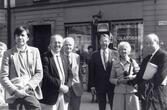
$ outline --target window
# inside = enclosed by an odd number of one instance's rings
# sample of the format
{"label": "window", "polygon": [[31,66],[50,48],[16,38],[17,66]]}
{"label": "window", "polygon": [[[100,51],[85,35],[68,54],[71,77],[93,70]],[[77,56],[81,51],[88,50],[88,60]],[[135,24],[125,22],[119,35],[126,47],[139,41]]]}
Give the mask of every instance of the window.
{"label": "window", "polygon": [[82,23],[84,24],[65,24],[66,36],[69,36],[74,38],[75,42],[75,49],[77,49],[87,51],[87,48],[90,44],[91,46],[91,24],[87,23]]}
{"label": "window", "polygon": [[119,42],[124,41],[126,41],[130,43],[132,49],[131,52],[131,57],[135,59],[139,62],[141,61],[142,51],[142,47],[143,31],[143,23],[140,21],[129,21],[125,22],[113,22],[112,25],[112,29],[115,41],[114,39],[114,45],[117,46]]}

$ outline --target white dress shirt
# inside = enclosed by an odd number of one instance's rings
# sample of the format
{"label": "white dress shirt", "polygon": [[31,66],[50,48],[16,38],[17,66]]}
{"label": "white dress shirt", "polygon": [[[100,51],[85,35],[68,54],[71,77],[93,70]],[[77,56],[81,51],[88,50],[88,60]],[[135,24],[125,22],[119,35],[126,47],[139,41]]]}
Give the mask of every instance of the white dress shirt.
{"label": "white dress shirt", "polygon": [[104,57],[103,55],[105,54],[103,54],[105,50],[106,59],[107,57],[106,61],[108,61],[109,55],[109,49],[108,48],[104,50],[100,49],[100,53],[103,65],[106,70],[105,64]]}
{"label": "white dress shirt", "polygon": [[[62,60],[61,60],[60,53],[57,54],[55,53],[51,50],[51,53],[52,53],[54,60],[54,61],[58,70],[58,73],[61,81],[61,84],[64,84],[65,83],[65,75],[64,75],[64,69],[63,69]],[[58,60],[57,57],[58,57]],[[58,63],[58,62],[60,62]],[[60,63],[60,64],[59,64]]]}

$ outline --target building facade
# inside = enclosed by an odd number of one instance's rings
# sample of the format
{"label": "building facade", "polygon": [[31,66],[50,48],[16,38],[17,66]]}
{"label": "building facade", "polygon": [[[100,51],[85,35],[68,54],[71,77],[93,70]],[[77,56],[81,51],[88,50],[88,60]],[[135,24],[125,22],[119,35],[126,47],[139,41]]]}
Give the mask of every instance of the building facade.
{"label": "building facade", "polygon": [[88,45],[93,45],[94,49],[98,49],[98,36],[102,33],[112,34],[111,39],[112,43],[112,47],[116,47],[119,42],[123,40],[130,42],[132,49],[132,56],[141,62],[142,50],[141,52],[143,36],[149,33],[155,32],[160,36],[161,44],[164,48],[167,47],[167,37],[166,39],[167,31],[167,0],[15,0],[15,4],[11,8],[11,18],[10,16],[11,24],[11,35],[9,39],[11,46],[14,44],[12,35],[15,28],[20,25],[24,25],[29,27],[31,34],[29,43],[39,48],[41,52],[46,51],[49,41],[50,35],[56,33],[61,34],[65,37],[70,36],[74,37],[76,44],[76,49],[85,50]]}
{"label": "building facade", "polygon": [[0,2],[0,41],[1,41],[7,44],[8,43],[7,32],[7,9],[5,9],[4,5],[4,1],[2,0]]}

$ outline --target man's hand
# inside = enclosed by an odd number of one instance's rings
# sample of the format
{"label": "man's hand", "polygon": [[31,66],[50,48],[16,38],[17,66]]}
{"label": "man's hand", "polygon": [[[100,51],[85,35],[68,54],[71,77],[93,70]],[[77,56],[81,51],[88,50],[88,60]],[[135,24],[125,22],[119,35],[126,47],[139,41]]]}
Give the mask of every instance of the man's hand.
{"label": "man's hand", "polygon": [[26,93],[24,89],[20,89],[22,90],[16,90],[14,94],[14,95],[19,98],[23,98],[30,95]]}
{"label": "man's hand", "polygon": [[137,76],[135,75],[129,75],[128,74],[127,79],[132,80]]}
{"label": "man's hand", "polygon": [[32,90],[31,86],[30,85],[26,85],[23,89],[24,89],[26,93],[29,93],[30,88]]}
{"label": "man's hand", "polygon": [[127,81],[130,79],[118,79],[117,84],[127,84]]}
{"label": "man's hand", "polygon": [[65,85],[61,85],[60,88],[60,92],[65,93],[67,93],[69,91],[69,87]]}
{"label": "man's hand", "polygon": [[95,87],[91,87],[91,94],[94,94],[95,96],[96,92]]}

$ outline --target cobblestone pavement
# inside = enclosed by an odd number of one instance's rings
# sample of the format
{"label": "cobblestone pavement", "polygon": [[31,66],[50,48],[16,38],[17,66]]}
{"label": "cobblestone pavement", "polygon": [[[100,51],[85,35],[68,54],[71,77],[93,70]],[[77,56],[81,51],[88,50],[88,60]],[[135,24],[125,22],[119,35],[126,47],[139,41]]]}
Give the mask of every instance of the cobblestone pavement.
{"label": "cobblestone pavement", "polygon": [[[82,95],[81,103],[80,110],[98,110],[98,104],[96,103],[91,103],[91,94],[87,92],[83,92],[85,93]],[[106,109],[106,110],[110,110],[109,105],[108,103]]]}

